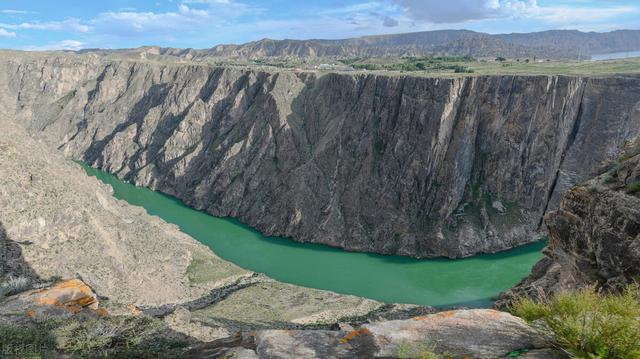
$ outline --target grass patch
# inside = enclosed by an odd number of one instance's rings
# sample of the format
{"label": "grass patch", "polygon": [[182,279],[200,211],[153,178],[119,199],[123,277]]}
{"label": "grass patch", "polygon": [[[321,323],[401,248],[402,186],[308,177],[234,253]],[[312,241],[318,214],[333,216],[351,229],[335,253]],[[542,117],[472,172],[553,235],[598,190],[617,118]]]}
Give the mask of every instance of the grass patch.
{"label": "grass patch", "polygon": [[201,250],[194,250],[192,253],[193,256],[191,262],[187,268],[186,273],[190,283],[198,284],[221,281],[229,278],[233,278],[247,272],[233,264],[223,261],[211,254]]}
{"label": "grass patch", "polygon": [[20,276],[21,277],[10,277],[1,283],[0,284],[0,299],[4,296],[9,296],[26,291],[32,287],[32,283],[29,278]]}
{"label": "grass patch", "polygon": [[618,359],[640,359],[640,291],[637,286],[632,286],[619,295],[598,293],[592,288],[583,290],[573,293],[564,293],[538,301],[527,298],[522,298],[516,301],[512,307],[513,314],[524,319],[534,327],[545,333],[550,333],[556,346],[561,348],[571,356],[579,358]]}
{"label": "grass patch", "polygon": [[627,187],[627,192],[633,194],[640,192],[640,181],[629,184]]}
{"label": "grass patch", "polygon": [[186,338],[170,331],[163,322],[155,318],[145,317],[123,316],[119,317],[75,317],[70,319],[56,318],[40,318],[33,322],[13,325],[0,325],[0,358],[46,359],[56,357],[87,358],[179,358],[190,344]]}
{"label": "grass patch", "polygon": [[397,353],[397,357],[401,359],[448,359],[453,357],[447,353],[441,354],[437,354],[435,351],[435,345],[428,345],[425,343],[415,343],[404,341],[398,346]]}
{"label": "grass patch", "polygon": [[41,359],[50,358],[56,346],[55,338],[45,329],[38,326],[19,326],[0,325],[0,357],[5,358]]}

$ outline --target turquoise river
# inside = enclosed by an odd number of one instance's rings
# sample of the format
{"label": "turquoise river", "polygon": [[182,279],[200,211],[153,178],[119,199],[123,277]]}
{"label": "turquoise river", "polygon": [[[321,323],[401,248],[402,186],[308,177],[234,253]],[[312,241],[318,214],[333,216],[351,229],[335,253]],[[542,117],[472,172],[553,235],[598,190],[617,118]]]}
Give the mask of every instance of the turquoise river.
{"label": "turquoise river", "polygon": [[403,257],[350,252],[321,245],[299,243],[283,238],[265,236],[233,219],[217,218],[188,207],[175,198],[127,183],[106,172],[83,166],[86,172],[113,187],[115,197],[134,205],[144,207],[149,214],[158,216],[170,223],[178,225],[181,230],[211,248],[217,255],[246,269],[263,273],[279,281],[346,294],[351,294],[387,302],[420,304],[441,307],[457,306],[484,307],[491,305],[491,298],[514,285],[529,273],[533,264],[541,258],[542,242],[491,255],[481,255],[466,259],[425,259],[419,260]]}

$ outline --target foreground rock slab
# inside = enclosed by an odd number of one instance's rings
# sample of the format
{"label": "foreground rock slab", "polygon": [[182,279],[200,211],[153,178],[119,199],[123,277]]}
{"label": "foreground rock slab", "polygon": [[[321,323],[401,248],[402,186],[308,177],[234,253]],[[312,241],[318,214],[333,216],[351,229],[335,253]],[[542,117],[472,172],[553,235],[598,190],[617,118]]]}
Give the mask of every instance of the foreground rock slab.
{"label": "foreground rock slab", "polygon": [[497,358],[504,357],[513,351],[526,351],[531,358],[551,358],[558,357],[555,352],[538,350],[548,346],[542,336],[531,328],[522,320],[507,313],[493,310],[478,309],[449,311],[405,320],[386,321],[368,324],[352,331],[329,331],[323,330],[311,331],[271,330],[260,331],[256,335],[256,351],[260,358],[391,358],[406,356],[411,357],[427,351],[444,353],[453,357],[484,358]]}

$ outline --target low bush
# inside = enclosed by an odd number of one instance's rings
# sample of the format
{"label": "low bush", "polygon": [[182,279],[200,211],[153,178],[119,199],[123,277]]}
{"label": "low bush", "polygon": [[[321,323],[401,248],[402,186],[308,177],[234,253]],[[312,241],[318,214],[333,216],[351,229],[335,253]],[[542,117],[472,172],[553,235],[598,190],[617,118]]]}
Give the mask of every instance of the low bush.
{"label": "low bush", "polygon": [[55,338],[46,330],[37,326],[20,326],[0,325],[0,358],[7,358],[36,359],[43,359],[50,358],[53,351],[56,345]]}
{"label": "low bush", "polygon": [[27,290],[31,288],[32,283],[28,278],[20,276],[21,277],[10,277],[6,280],[0,283],[0,297],[13,295]]}
{"label": "low bush", "polygon": [[534,327],[552,336],[555,346],[562,349],[572,357],[597,359],[635,359],[640,358],[640,291],[637,286],[631,286],[620,295],[599,293],[592,289],[587,289],[572,293],[565,293],[535,301],[529,298],[522,298],[516,301],[512,307],[513,314],[524,319]]}
{"label": "low bush", "polygon": [[426,343],[413,343],[406,341],[399,344],[397,351],[397,357],[401,359],[448,359],[453,357],[447,353],[441,354],[435,353],[435,345],[429,345]]}
{"label": "low bush", "polygon": [[640,192],[640,182],[634,182],[636,183],[632,183],[627,186],[627,192],[632,194]]}

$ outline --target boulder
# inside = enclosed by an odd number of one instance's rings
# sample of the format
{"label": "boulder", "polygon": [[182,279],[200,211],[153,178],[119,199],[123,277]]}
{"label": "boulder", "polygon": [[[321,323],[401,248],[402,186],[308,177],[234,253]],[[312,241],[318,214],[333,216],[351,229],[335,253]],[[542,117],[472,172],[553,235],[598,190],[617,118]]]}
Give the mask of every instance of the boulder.
{"label": "boulder", "polygon": [[25,315],[31,317],[43,315],[55,315],[66,316],[75,314],[86,309],[98,311],[99,302],[96,295],[91,288],[82,281],[78,279],[72,279],[59,282],[51,287],[27,291],[10,297],[0,304],[0,315]]}
{"label": "boulder", "polygon": [[370,333],[378,350],[374,353],[376,357],[393,357],[403,350],[410,352],[424,350],[450,354],[456,357],[485,358],[491,358],[502,357],[511,352],[523,349],[545,348],[546,341],[522,320],[507,313],[488,309],[477,309],[475,310],[465,310],[447,311],[406,320],[391,321],[368,324],[364,326]]}
{"label": "boulder", "polygon": [[387,358],[422,356],[427,352],[441,353],[455,357],[478,358],[496,358],[505,357],[511,353],[519,353],[534,358],[557,358],[556,352],[546,350],[548,345],[545,339],[522,320],[507,313],[488,309],[447,311],[405,320],[382,321],[366,324],[352,331],[302,330],[266,330],[256,333],[256,350],[260,358]]}

